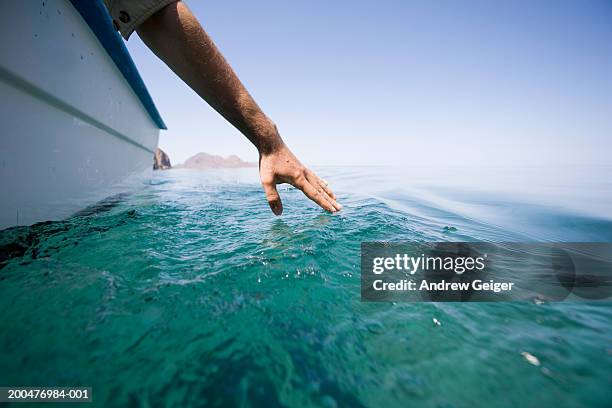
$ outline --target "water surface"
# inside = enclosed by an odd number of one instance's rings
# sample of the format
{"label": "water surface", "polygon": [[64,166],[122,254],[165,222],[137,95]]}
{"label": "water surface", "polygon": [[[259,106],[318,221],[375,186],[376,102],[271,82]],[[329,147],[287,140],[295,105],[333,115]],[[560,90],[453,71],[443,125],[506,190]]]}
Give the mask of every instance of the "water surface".
{"label": "water surface", "polygon": [[[336,215],[322,212],[292,188],[280,187],[286,213],[280,218],[271,215],[257,181],[256,169],[199,172],[184,170],[156,172],[151,180],[129,193],[63,221],[0,231],[2,254],[0,269],[0,385],[91,386],[96,406],[340,406],[423,406],[427,407],[516,406],[550,407],[607,406],[612,399],[612,307],[608,304],[568,303],[546,304],[514,303],[478,304],[373,304],[360,302],[359,251],[361,241],[565,241],[612,242],[611,168],[511,169],[322,168],[320,172],[334,186],[345,209]],[[533,365],[523,356],[524,351],[538,358],[540,365]]]}

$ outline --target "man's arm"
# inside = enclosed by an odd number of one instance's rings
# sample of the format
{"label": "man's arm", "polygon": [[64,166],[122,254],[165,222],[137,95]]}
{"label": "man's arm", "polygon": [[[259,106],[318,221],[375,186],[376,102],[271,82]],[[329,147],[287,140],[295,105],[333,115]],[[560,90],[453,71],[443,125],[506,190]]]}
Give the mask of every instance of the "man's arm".
{"label": "man's arm", "polygon": [[333,212],[341,209],[334,194],[324,181],[300,162],[283,142],[274,123],[265,115],[245,88],[231,67],[192,13],[184,3],[178,2],[167,6],[149,18],[137,28],[137,33],[149,48],[210,105],[249,139],[258,148],[260,177],[268,202],[274,214],[281,215],[283,207],[275,185],[282,183],[288,183],[303,191],[305,195],[325,209]]}

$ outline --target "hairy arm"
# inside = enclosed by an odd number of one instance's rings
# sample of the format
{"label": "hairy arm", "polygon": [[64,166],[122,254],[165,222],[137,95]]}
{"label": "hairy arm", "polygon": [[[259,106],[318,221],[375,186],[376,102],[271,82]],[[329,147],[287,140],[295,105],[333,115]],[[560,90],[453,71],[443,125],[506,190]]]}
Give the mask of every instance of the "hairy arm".
{"label": "hairy arm", "polygon": [[277,215],[281,215],[283,206],[275,186],[280,183],[289,183],[303,191],[309,198],[328,211],[337,211],[342,209],[335,196],[324,181],[300,162],[284,143],[275,125],[262,111],[241,82],[231,67],[192,13],[184,3],[178,2],[167,6],[149,18],[138,27],[137,33],[148,47],[212,107],[249,139],[259,151],[259,166],[261,182],[271,209]]}

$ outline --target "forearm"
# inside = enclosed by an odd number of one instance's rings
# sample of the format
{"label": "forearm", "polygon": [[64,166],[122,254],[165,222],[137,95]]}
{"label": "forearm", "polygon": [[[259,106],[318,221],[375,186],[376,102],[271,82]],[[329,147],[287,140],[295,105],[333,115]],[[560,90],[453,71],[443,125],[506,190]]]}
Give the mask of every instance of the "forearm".
{"label": "forearm", "polygon": [[212,107],[244,134],[257,148],[263,154],[269,153],[283,146],[283,142],[274,124],[262,111],[248,92],[221,53],[185,4],[179,2],[166,7],[141,24],[137,32],[146,45]]}
{"label": "forearm", "polygon": [[288,182],[303,191],[306,196],[328,211],[334,212],[342,208],[326,182],[302,164],[284,144],[273,122],[262,112],[218,49],[188,8],[181,1],[167,6],[146,20],[136,31],[149,48],[210,105],[245,135],[260,151],[259,169],[262,185],[272,211],[278,216],[283,212],[283,206],[275,185]]}

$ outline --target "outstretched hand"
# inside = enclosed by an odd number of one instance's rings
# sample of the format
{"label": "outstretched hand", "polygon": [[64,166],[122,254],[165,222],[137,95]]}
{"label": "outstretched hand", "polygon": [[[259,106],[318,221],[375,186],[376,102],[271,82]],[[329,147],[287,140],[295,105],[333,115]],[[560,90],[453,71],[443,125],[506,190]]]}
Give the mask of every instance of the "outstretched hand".
{"label": "outstretched hand", "polygon": [[261,181],[268,202],[272,211],[276,215],[281,215],[283,210],[282,203],[278,192],[276,188],[276,184],[286,183],[290,184],[299,189],[309,198],[321,207],[328,211],[333,212],[339,211],[342,207],[336,200],[336,196],[331,190],[326,182],[312,171],[304,166],[286,146],[283,145],[272,152],[264,154],[260,154],[259,167]]}
{"label": "outstretched hand", "polygon": [[214,43],[184,2],[174,2],[163,8],[143,22],[137,29],[139,35],[151,50],[159,57],[212,107],[216,110],[251,141],[260,152],[259,164],[261,181],[269,204],[274,214],[279,215],[283,212],[282,202],[276,188],[277,184],[288,183],[299,189],[308,197],[324,209],[334,213],[342,208],[325,181],[303,165],[284,144],[275,125],[263,112],[246,89]]}

